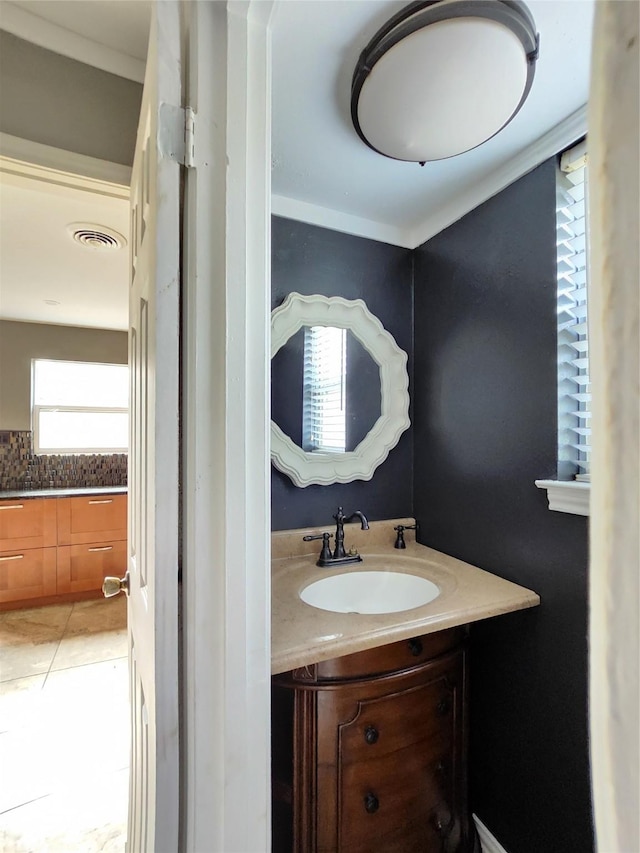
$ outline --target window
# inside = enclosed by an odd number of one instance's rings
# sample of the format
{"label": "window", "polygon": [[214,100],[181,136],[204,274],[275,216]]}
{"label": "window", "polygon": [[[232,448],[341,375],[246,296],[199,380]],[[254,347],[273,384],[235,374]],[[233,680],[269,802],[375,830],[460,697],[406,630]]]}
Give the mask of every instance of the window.
{"label": "window", "polygon": [[557,275],[558,391],[558,480],[536,480],[536,486],[547,489],[549,509],[583,515],[589,515],[590,410],[591,394],[589,371],[588,298],[588,173],[586,140],[561,154],[559,161],[556,185]]}
{"label": "window", "polygon": [[558,307],[558,433],[559,453],[558,476],[560,480],[589,479],[591,395],[589,372],[587,289],[588,285],[587,159],[586,141],[561,155],[557,179],[557,219]]}
{"label": "window", "polygon": [[98,453],[126,452],[128,448],[128,396],[129,374],[128,365],[34,359],[32,363],[32,419],[35,453],[46,454]]}

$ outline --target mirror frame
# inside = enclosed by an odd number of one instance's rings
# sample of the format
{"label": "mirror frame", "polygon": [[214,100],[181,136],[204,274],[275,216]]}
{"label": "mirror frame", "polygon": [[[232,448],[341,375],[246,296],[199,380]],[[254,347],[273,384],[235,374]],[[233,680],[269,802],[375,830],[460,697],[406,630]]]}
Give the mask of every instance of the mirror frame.
{"label": "mirror frame", "polygon": [[271,359],[298,330],[305,326],[332,326],[350,330],[378,365],[380,370],[381,394],[381,414],[367,435],[354,450],[343,453],[307,452],[293,442],[272,419],[271,424],[271,458],[276,468],[290,477],[296,486],[303,488],[312,484],[326,485],[371,479],[375,471],[397,444],[402,433],[410,426],[407,360],[407,354],[399,348],[391,334],[385,330],[378,318],[371,314],[363,300],[348,300],[341,297],[306,296],[293,291],[271,315]]}

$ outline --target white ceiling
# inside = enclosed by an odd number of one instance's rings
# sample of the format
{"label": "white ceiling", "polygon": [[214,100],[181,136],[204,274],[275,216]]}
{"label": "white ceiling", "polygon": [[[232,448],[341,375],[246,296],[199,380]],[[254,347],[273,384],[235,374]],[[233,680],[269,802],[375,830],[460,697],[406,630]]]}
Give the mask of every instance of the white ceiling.
{"label": "white ceiling", "polygon": [[360,52],[380,25],[405,2],[380,2],[307,0],[280,4],[275,15],[273,43],[273,192],[278,195],[414,232],[449,200],[503,165],[585,104],[588,96],[590,47],[594,3],[589,0],[532,0],[528,3],[541,37],[540,56],[532,89],[519,115],[499,134],[480,147],[452,159],[420,165],[389,160],[368,149],[355,134],[350,119],[350,82]]}
{"label": "white ceiling", "polygon": [[73,222],[105,226],[126,236],[129,228],[128,196],[115,197],[2,171],[0,177],[0,315],[3,319],[124,330],[128,329],[128,247],[114,250],[91,249],[76,243],[67,229]]}
{"label": "white ceiling", "polygon": [[[405,4],[405,0],[281,0],[276,6],[273,23],[272,191],[274,213],[407,246],[415,246],[535,164],[532,158],[549,156],[558,139],[568,142],[585,130],[583,107],[588,96],[591,31],[595,0],[528,0],[540,35],[540,57],[532,90],[522,110],[507,128],[479,148],[449,160],[419,166],[387,159],[366,148],[352,128],[350,116],[350,80],[359,53],[380,25]],[[146,47],[150,3],[144,0],[3,0],[0,26],[49,48],[133,79],[141,79]]]}

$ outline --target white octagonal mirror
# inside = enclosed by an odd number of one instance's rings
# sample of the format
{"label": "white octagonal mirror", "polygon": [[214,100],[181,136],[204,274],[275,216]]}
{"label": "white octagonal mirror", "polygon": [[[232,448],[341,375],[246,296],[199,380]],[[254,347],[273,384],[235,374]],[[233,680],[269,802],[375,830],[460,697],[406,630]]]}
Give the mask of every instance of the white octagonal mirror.
{"label": "white octagonal mirror", "polygon": [[[271,356],[272,360],[296,335],[300,339],[298,350],[302,380],[301,400],[291,401],[301,412],[301,424],[289,432],[300,433],[297,442],[275,420],[271,421],[271,454],[274,465],[300,487],[316,484],[325,485],[370,479],[410,424],[408,413],[409,406],[407,356],[375,316],[370,313],[363,301],[317,295],[304,296],[293,291],[272,314]],[[362,375],[362,381],[379,383],[379,401],[376,388],[371,389],[374,403],[366,414],[349,410],[358,406],[358,390],[350,396],[349,388],[357,389]],[[356,352],[360,374],[349,376],[350,355]],[[287,388],[284,393],[298,393]]]}

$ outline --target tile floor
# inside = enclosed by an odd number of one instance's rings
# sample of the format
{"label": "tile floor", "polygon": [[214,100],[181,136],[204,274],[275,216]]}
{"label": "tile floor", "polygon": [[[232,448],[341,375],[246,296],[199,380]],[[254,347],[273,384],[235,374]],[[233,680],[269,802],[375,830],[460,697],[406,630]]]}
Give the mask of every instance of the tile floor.
{"label": "tile floor", "polygon": [[0,850],[4,853],[121,853],[125,847],[128,789],[129,731],[126,601],[123,595],[109,600],[96,600],[0,613]]}

